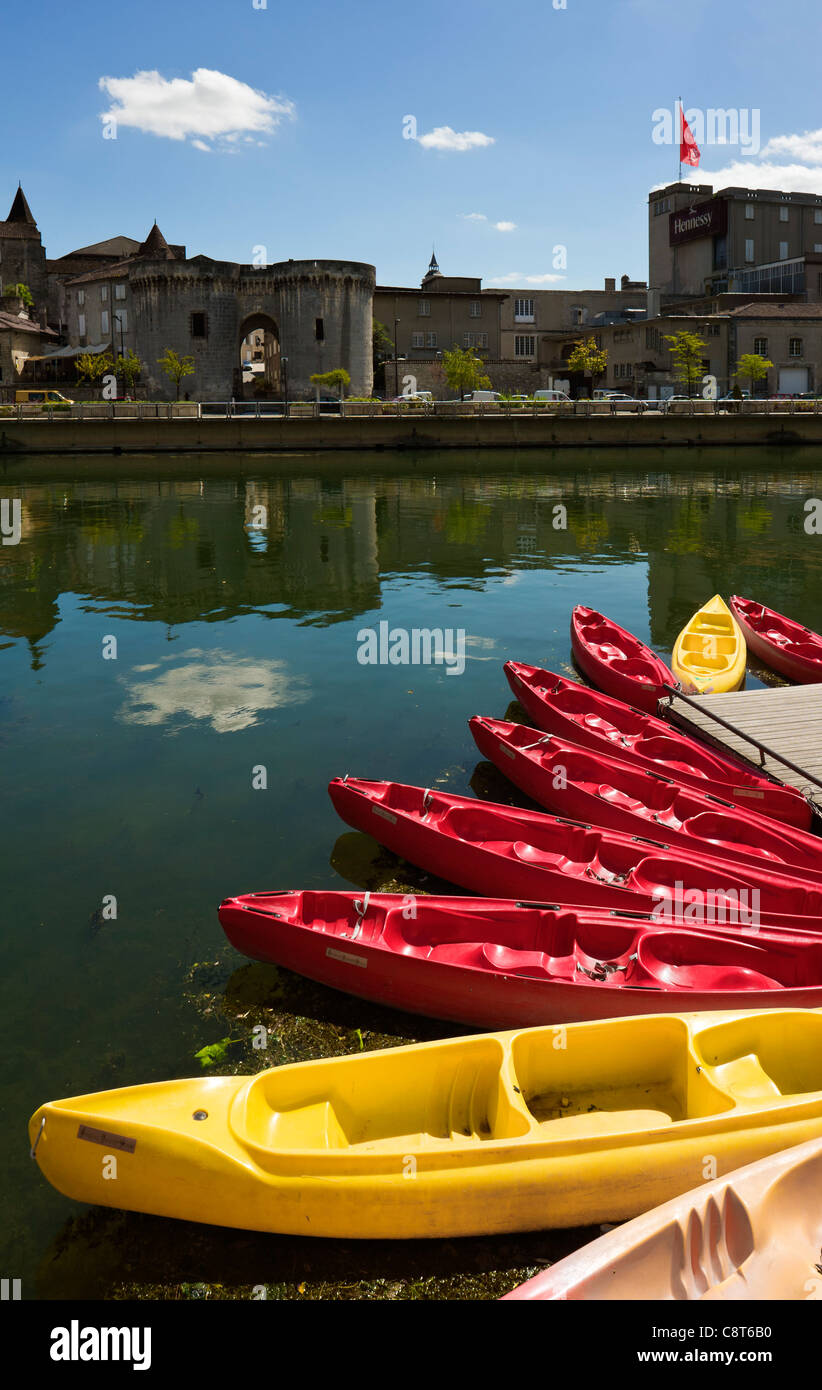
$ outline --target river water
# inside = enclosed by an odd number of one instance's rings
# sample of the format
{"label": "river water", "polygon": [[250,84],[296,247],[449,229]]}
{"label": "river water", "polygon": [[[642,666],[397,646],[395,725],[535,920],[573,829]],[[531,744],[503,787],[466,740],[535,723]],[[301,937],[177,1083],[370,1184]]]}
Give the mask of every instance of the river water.
{"label": "river water", "polygon": [[[224,1069],[240,1069],[465,1031],[360,1003],[267,967],[249,965],[224,942],[215,907],[229,893],[281,887],[348,887],[391,882],[394,864],[338,822],[325,791],[330,777],[345,773],[506,796],[511,790],[482,769],[465,721],[476,712],[503,716],[511,703],[501,664],[511,657],[572,675],[567,625],[575,602],[602,609],[666,656],[691,611],[714,592],[750,595],[819,629],[822,625],[822,537],[806,534],[804,503],[822,494],[822,450],[764,452],[672,451],[319,456],[23,460],[0,483],[0,498],[21,500],[19,544],[0,546],[0,743],[3,763],[4,961],[2,976],[2,1274],[23,1280],[23,1297],[246,1297],[261,1284],[275,1297],[492,1297],[588,1238],[590,1231],[400,1245],[284,1240],[78,1206],[51,1189],[28,1158],[26,1121],[42,1100],[196,1073],[199,1048],[228,1037]],[[357,651],[379,625],[464,633],[464,667],[361,664]],[[263,1019],[275,1038],[268,1055],[252,1051],[249,1027]],[[267,768],[267,789],[252,787],[252,768]],[[108,895],[116,898],[116,920],[100,913]]]}

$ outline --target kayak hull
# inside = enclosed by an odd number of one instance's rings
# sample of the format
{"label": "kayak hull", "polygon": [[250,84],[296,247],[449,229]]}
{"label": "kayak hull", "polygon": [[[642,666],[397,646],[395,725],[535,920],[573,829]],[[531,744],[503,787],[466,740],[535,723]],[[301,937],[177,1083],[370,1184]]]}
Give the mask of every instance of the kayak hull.
{"label": "kayak hull", "polygon": [[260,1231],[352,1239],[454,1237],[626,1220],[695,1186],[710,1152],[719,1174],[822,1134],[822,1017],[816,1011],[772,1011],[669,1015],[487,1034],[273,1068],[251,1076],[211,1077],[138,1086],[47,1103],[32,1116],[28,1133],[42,1174],[71,1199],[167,1217]]}
{"label": "kayak hull", "polygon": [[595,610],[579,605],[573,609],[571,624],[571,645],[576,664],[586,677],[604,692],[655,715],[658,703],[667,693],[665,686],[675,686],[676,682],[670,669],[652,650],[626,630]]}
{"label": "kayak hull", "polygon": [[286,967],[317,982],[384,1006],[482,1028],[507,1028],[597,1020],[612,1017],[688,1010],[783,1007],[822,1008],[822,940],[798,937],[790,940],[766,933],[722,937],[656,926],[650,919],[630,921],[613,914],[532,906],[500,900],[308,891],[247,894],[225,900],[219,908],[220,923],[233,946],[250,958]]}
{"label": "kayak hull", "polygon": [[672,656],[673,673],[685,694],[704,694],[729,692],[739,689],[745,681],[747,653],[745,639],[734,615],[719,595],[715,595],[693,615],[676,639]]}
{"label": "kayak hull", "polygon": [[768,1157],[706,1184],[600,1237],[505,1296],[506,1301],[635,1301],[637,1297],[657,1301],[796,1301],[818,1298],[822,1283],[818,1265],[822,1243],[822,1141],[814,1140]]}
{"label": "kayak hull", "polygon": [[799,683],[822,683],[822,637],[794,621],[765,606],[739,596],[732,596],[729,601],[731,610],[743,634],[748,647],[763,664],[789,679]]}
{"label": "kayak hull", "polygon": [[531,799],[552,812],[623,833],[663,838],[669,844],[732,864],[768,865],[778,872],[822,883],[822,838],[785,826],[715,796],[694,791],[672,780],[549,734],[541,737],[527,727],[485,717],[473,717],[468,723],[479,751]]}
{"label": "kayak hull", "polygon": [[806,799],[797,791],[758,775],[752,768],[691,739],[669,725],[626,704],[546,670],[521,663],[507,662],[504,669],[512,691],[537,728],[560,735],[572,742],[666,775],[698,790],[707,791],[804,830],[812,824],[812,811]]}
{"label": "kayak hull", "polygon": [[652,913],[658,921],[684,920],[688,926],[735,927],[767,926],[775,929],[817,934],[822,931],[822,885],[763,868],[716,861],[644,837],[626,835],[538,812],[453,796],[405,784],[334,778],[328,790],[341,819],[421,868],[483,896]]}

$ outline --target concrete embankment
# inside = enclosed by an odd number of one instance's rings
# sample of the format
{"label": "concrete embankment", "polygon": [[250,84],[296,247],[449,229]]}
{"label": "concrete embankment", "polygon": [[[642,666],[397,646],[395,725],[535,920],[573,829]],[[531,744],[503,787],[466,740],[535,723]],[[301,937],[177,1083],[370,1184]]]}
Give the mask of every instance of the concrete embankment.
{"label": "concrete embankment", "polygon": [[30,454],[111,454],[209,452],[286,452],[394,450],[604,448],[773,446],[822,445],[822,415],[796,413],[739,415],[687,415],[545,416],[421,417],[341,418],[332,416],[309,419],[255,418],[111,419],[33,418],[0,420],[0,458],[7,464],[16,456]]}

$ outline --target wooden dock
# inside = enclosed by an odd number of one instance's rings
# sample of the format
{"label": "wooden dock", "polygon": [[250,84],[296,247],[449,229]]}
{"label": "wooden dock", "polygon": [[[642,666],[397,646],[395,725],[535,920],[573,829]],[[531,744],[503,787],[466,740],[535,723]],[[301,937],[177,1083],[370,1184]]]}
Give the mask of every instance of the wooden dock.
{"label": "wooden dock", "polygon": [[[676,696],[660,705],[670,720],[685,732],[713,744],[721,751],[731,751],[784,784],[792,786],[813,797],[822,807],[822,683],[687,697],[688,701]],[[767,754],[761,756],[759,746],[763,745],[796,766],[792,769]],[[714,714],[733,727],[733,732],[716,721]]]}

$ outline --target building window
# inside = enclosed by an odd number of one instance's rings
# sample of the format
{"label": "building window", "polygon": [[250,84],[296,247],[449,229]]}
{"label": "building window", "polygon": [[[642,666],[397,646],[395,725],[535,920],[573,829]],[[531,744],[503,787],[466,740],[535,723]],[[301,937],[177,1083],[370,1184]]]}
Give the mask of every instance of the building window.
{"label": "building window", "polygon": [[126,297],[126,286],[123,284],[116,284],[114,288],[114,296],[116,300],[124,300]]}
{"label": "building window", "polygon": [[789,218],[789,207],[782,205],[779,209],[779,220],[782,222],[788,222]]}
{"label": "building window", "polygon": [[470,308],[469,312],[471,317],[480,317],[482,313],[482,306],[480,301],[470,301]]}
{"label": "building window", "polygon": [[788,260],[788,242],[782,240],[779,244],[779,260]]}
{"label": "building window", "polygon": [[515,357],[530,357],[535,355],[535,336],[524,336],[516,335],[514,342]]}
{"label": "building window", "polygon": [[422,299],[418,301],[418,314],[422,316],[430,316],[430,301],[426,299]]}
{"label": "building window", "polygon": [[817,225],[822,225],[822,209],[815,209],[814,214],[814,223]]}
{"label": "building window", "polygon": [[125,309],[121,309],[115,316],[115,321],[119,330],[120,328],[124,334],[128,329],[127,312]]}
{"label": "building window", "polygon": [[745,203],[745,220],[753,220],[755,216],[755,208],[753,203]]}
{"label": "building window", "polygon": [[420,332],[412,332],[411,339],[411,343],[412,349],[419,349],[424,347],[424,343],[425,335]]}
{"label": "building window", "polygon": [[803,353],[803,340],[798,337],[789,338],[789,356],[794,357],[802,357]]}
{"label": "building window", "polygon": [[78,317],[78,331],[80,338],[85,338],[86,334],[86,316],[82,312]]}
{"label": "building window", "polygon": [[103,284],[100,288],[100,296],[101,302],[108,302],[108,286]]}
{"label": "building window", "polygon": [[78,306],[83,306],[85,302],[85,291],[80,289],[77,293],[77,302]]}
{"label": "building window", "polygon": [[753,262],[755,258],[754,247],[754,239],[746,239],[745,244],[745,258],[746,262]]}
{"label": "building window", "polygon": [[101,313],[101,334],[105,337],[109,332],[109,314],[107,310],[103,310]]}
{"label": "building window", "polygon": [[190,336],[193,338],[207,338],[208,325],[207,314],[202,311],[196,311],[191,313],[190,318]]}
{"label": "building window", "polygon": [[766,337],[758,337],[754,339],[753,349],[754,354],[763,357],[767,357],[768,347],[768,341]]}
{"label": "building window", "polygon": [[515,321],[534,321],[534,298],[527,299],[523,298],[515,300]]}
{"label": "building window", "polygon": [[488,337],[487,333],[465,332],[463,335],[463,348],[487,348],[488,344]]}
{"label": "building window", "polygon": [[321,316],[315,319],[315,340],[319,342],[324,342],[324,320]]}
{"label": "building window", "polygon": [[427,335],[426,346],[429,348],[436,348],[438,344],[437,341],[437,332],[429,332]]}

